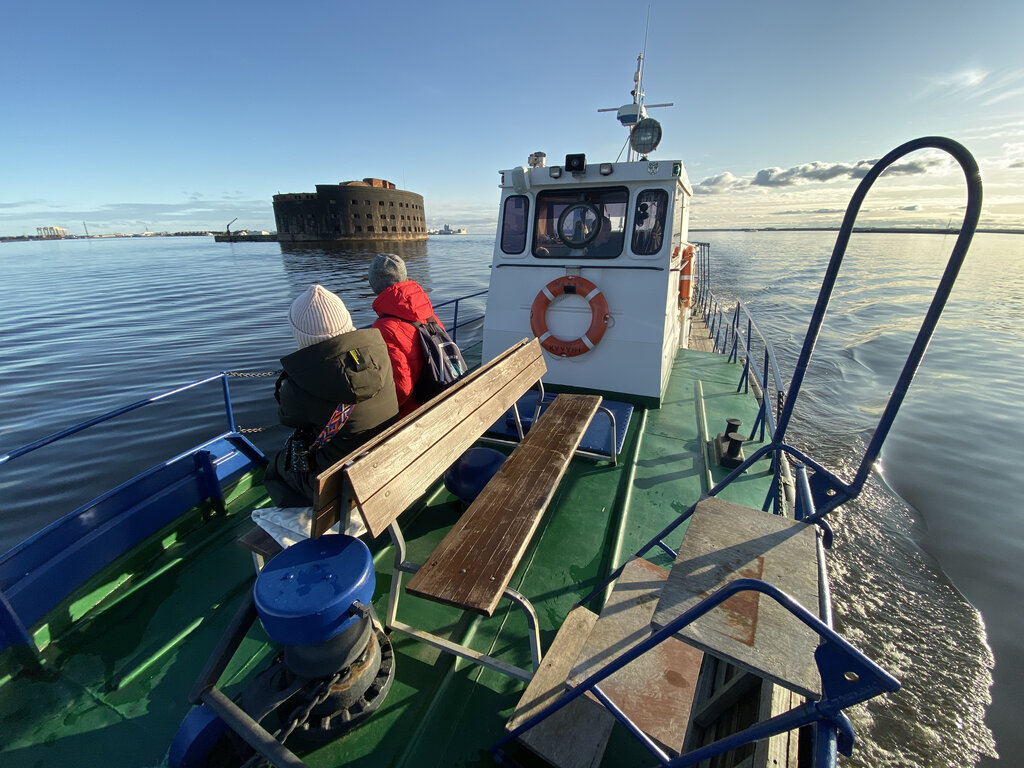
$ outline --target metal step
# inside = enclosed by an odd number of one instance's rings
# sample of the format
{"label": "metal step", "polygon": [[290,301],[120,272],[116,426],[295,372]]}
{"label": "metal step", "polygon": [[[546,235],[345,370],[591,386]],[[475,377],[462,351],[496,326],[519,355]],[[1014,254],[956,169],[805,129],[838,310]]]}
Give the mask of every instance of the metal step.
{"label": "metal step", "polygon": [[[599,687],[633,722],[668,754],[679,755],[690,718],[694,694],[703,656],[702,652],[676,638],[670,638],[645,653],[602,682]],[[626,566],[585,645],[566,683],[571,686],[578,685],[610,661],[650,636],[654,630],[650,621],[669,572],[642,559],[632,559]]]}
{"label": "metal step", "polygon": [[[566,684],[575,685],[651,634],[651,617],[668,572],[639,558],[627,564],[600,617],[583,608],[576,608],[569,614],[507,727],[510,731],[566,690]],[[669,639],[603,681],[599,688],[666,752],[677,755],[683,743],[703,653],[675,639]],[[557,768],[588,768],[599,765],[616,719],[587,693],[519,737],[527,747]]]}

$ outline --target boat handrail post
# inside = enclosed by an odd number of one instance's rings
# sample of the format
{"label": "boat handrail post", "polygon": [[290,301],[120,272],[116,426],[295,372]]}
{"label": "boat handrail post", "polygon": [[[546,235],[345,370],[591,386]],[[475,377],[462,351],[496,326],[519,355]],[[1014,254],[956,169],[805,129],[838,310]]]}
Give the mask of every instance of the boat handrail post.
{"label": "boat handrail post", "polygon": [[224,399],[226,416],[228,424],[228,431],[233,432],[237,432],[234,415],[233,408],[228,379],[228,374],[222,371],[220,375]]}

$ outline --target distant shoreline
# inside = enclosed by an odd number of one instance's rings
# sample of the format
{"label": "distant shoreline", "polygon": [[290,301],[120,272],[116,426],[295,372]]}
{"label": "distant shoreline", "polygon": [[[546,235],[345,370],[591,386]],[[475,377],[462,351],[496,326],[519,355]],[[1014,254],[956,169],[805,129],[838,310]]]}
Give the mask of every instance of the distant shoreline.
{"label": "distant shoreline", "polygon": [[88,235],[69,235],[65,237],[51,236],[31,236],[27,235],[17,236],[0,236],[0,242],[24,242],[47,241],[82,240],[102,240],[132,238],[177,237],[210,237],[221,233],[208,231],[196,231],[192,232],[177,232],[173,233],[167,232],[155,233],[149,232],[145,233],[127,234],[120,233],[116,234]]}
{"label": "distant shoreline", "polygon": [[[22,242],[58,240],[109,239],[151,237],[210,237],[227,234],[222,232],[195,232],[119,234],[91,235],[87,236],[76,235],[62,238],[50,236],[0,236],[0,242]],[[776,232],[838,232],[840,227],[714,227],[710,228],[692,227],[689,231],[695,233],[745,232],[753,233]],[[853,229],[854,233],[896,234],[923,234],[956,235],[960,229],[952,228],[864,227],[858,227]],[[998,228],[978,228],[975,234],[997,234],[1024,235],[1024,229]]]}

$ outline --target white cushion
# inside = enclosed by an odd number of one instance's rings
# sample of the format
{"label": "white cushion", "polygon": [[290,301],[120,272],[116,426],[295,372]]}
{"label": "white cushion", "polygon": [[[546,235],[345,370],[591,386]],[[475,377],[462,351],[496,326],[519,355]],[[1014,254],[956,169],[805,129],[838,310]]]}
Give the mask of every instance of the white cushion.
{"label": "white cushion", "polygon": [[[252,520],[272,537],[284,548],[309,537],[313,507],[291,508],[268,507],[253,510],[251,514]],[[366,530],[361,519],[357,514],[345,532],[353,537],[360,537]],[[339,523],[330,528],[328,533],[339,533]]]}

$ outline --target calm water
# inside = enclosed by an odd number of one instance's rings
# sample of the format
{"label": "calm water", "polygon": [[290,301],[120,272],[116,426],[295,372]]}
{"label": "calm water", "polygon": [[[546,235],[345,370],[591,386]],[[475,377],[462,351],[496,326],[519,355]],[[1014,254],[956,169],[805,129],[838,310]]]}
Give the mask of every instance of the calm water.
{"label": "calm water", "polygon": [[[847,637],[903,680],[903,691],[854,712],[859,746],[850,766],[956,766],[1017,764],[1024,741],[1018,727],[1024,682],[1024,515],[1010,486],[1024,460],[1024,386],[1015,375],[1024,347],[1024,237],[985,235],[977,237],[953,297],[883,455],[884,475],[874,477],[862,498],[838,512],[838,534],[831,565],[838,627]],[[373,321],[366,269],[374,253],[283,248],[277,244],[216,244],[206,239],[170,238],[7,244],[0,245],[0,328],[0,453],[95,414],[222,370],[270,372],[294,346],[285,317],[291,299],[315,280],[342,294],[359,325]],[[909,347],[953,238],[925,235],[855,235],[790,436],[815,458],[849,477]],[[158,404],[0,468],[0,552],[86,499],[113,480],[126,479],[171,450],[183,450],[222,421],[217,385],[174,405]],[[792,367],[834,238],[826,233],[698,233],[712,244],[713,288],[725,298],[744,298],[775,343],[784,376]],[[438,301],[487,287],[492,237],[458,236],[400,249],[411,273]],[[273,378],[232,379],[237,421],[246,428],[274,425]],[[272,450],[284,437],[278,427],[253,435],[260,446]],[[133,439],[141,424],[156,421],[151,434]]]}

